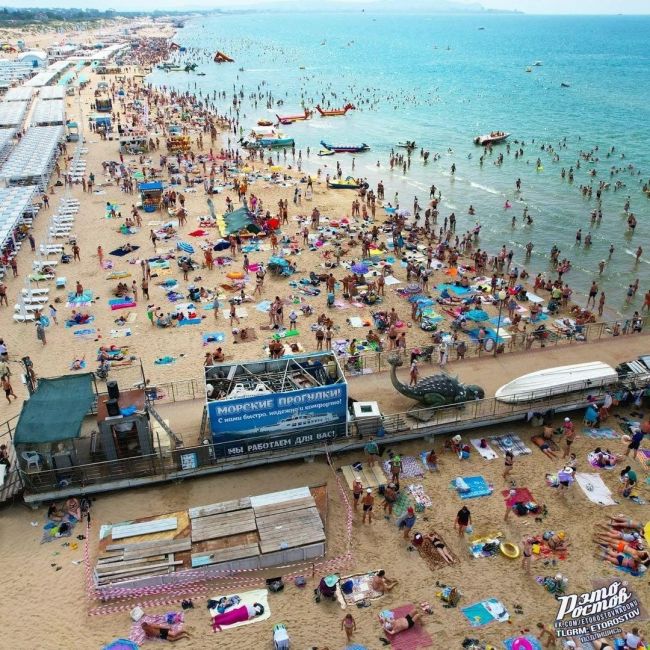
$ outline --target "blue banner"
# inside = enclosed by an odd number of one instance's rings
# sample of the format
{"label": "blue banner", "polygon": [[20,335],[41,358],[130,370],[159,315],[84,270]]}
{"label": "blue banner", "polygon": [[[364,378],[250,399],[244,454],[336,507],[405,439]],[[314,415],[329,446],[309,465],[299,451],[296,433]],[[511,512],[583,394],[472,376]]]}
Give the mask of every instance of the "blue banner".
{"label": "blue banner", "polygon": [[324,431],[329,430],[334,431],[340,429],[347,422],[347,385],[343,383],[326,386],[320,386],[288,392],[263,394],[234,399],[216,400],[207,404],[214,443],[282,434],[290,434],[307,429]]}

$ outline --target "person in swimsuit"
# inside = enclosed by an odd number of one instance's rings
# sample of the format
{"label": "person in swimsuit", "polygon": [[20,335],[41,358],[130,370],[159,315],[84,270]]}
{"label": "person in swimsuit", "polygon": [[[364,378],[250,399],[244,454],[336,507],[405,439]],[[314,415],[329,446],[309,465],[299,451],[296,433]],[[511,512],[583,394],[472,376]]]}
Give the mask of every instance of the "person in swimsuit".
{"label": "person in swimsuit", "polygon": [[466,528],[471,525],[471,514],[469,510],[465,505],[458,512],[456,517],[455,526],[458,530],[459,537],[463,537]]}
{"label": "person in swimsuit", "polygon": [[548,457],[554,459],[558,458],[557,454],[552,450],[551,443],[547,441],[544,437],[538,435],[531,437],[531,441]]}
{"label": "person in swimsuit", "polygon": [[384,494],[384,500],[383,504],[384,514],[385,519],[390,519],[391,514],[392,516],[393,507],[397,499],[397,494],[394,483],[389,483],[385,489]]}
{"label": "person in swimsuit", "polygon": [[607,639],[599,639],[592,642],[595,650],[614,650],[613,646],[609,642]]}
{"label": "person in swimsuit", "polygon": [[640,531],[642,531],[644,527],[643,523],[639,521],[636,521],[624,515],[616,515],[610,519],[610,526],[616,528],[622,528]]}
{"label": "person in swimsuit", "polygon": [[507,478],[511,472],[513,468],[514,462],[514,456],[511,450],[506,450],[505,455],[504,470],[502,475],[505,481],[507,481]]}
{"label": "person in swimsuit", "polygon": [[576,437],[576,432],[573,424],[568,416],[564,421],[563,426],[563,430],[565,437],[565,444],[566,444],[563,457],[564,458],[568,457],[570,453],[570,448]]}
{"label": "person in swimsuit", "polygon": [[456,561],[447,549],[446,545],[438,535],[434,531],[434,533],[427,534],[424,536],[425,540],[429,542],[447,564],[452,564]]}
{"label": "person in swimsuit", "polygon": [[594,527],[597,528],[596,535],[610,542],[616,543],[622,540],[628,543],[635,542],[641,539],[640,533],[635,532],[627,533],[612,529],[601,523],[599,523]]}
{"label": "person in swimsuit", "polygon": [[414,627],[415,623],[419,622],[422,617],[422,612],[420,612],[415,608],[403,617],[393,619],[384,623],[383,628],[386,634],[393,636]]}
{"label": "person in swimsuit", "polygon": [[396,580],[386,578],[384,569],[378,571],[376,575],[374,575],[371,581],[371,585],[374,590],[382,594],[392,590],[399,582]]}
{"label": "person in swimsuit", "polygon": [[358,509],[358,505],[363,489],[360,477],[355,477],[352,485],[352,489],[354,504],[354,509],[356,510]]}
{"label": "person in swimsuit", "polygon": [[374,497],[372,494],[372,489],[367,487],[366,493],[362,500],[363,516],[362,523],[365,524],[366,522],[366,516],[368,519],[368,523],[371,524],[372,522],[372,511],[374,503]]}
{"label": "person in swimsuit", "polygon": [[595,554],[595,557],[607,561],[616,566],[622,567],[630,570],[633,575],[637,576],[645,573],[650,565],[650,559],[640,562],[631,557],[629,557],[610,548],[602,548],[600,554]]}
{"label": "person in swimsuit", "polygon": [[174,642],[183,638],[190,638],[189,633],[185,631],[173,632],[170,627],[157,624],[142,622],[141,627],[147,638],[166,640],[170,642]]}

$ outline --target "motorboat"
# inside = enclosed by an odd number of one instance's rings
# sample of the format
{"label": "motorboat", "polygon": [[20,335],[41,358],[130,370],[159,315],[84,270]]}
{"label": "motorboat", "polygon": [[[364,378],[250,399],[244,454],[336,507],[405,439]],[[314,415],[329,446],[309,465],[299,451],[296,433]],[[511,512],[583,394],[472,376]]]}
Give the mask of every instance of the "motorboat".
{"label": "motorboat", "polygon": [[300,115],[286,116],[281,116],[276,114],[279,124],[287,125],[292,124],[297,121],[302,121],[307,120],[311,118],[313,114],[310,110],[304,109],[304,114]]}
{"label": "motorboat", "polygon": [[474,138],[474,143],[481,146],[485,146],[489,145],[498,144],[504,141],[508,138],[510,134],[503,131],[493,131],[489,134],[481,135]]}
{"label": "motorboat", "polygon": [[370,149],[370,148],[367,144],[363,143],[359,145],[337,145],[329,144],[324,141],[321,141],[321,145],[326,149],[338,153],[358,153],[366,151]]}
{"label": "motorboat", "polygon": [[502,386],[495,392],[495,399],[500,402],[511,403],[519,403],[537,400],[551,396],[590,389],[597,390],[605,386],[615,384],[619,378],[617,371],[609,365],[602,362],[597,361],[570,365],[553,367],[521,376]]}
{"label": "motorboat", "polygon": [[215,54],[213,59],[215,63],[219,63],[234,62],[234,59],[233,59],[224,53],[218,50]]}
{"label": "motorboat", "polygon": [[538,61],[540,60],[536,61],[533,64],[534,67],[541,67],[543,65],[542,61]]}
{"label": "motorboat", "polygon": [[335,109],[327,110],[322,108],[317,104],[316,109],[322,117],[331,116],[344,116],[350,110],[355,110],[355,105],[348,103],[340,109]]}
{"label": "motorboat", "polygon": [[346,189],[359,190],[362,186],[354,177],[349,176],[344,180],[337,180],[331,181],[327,183],[327,187],[331,189]]}
{"label": "motorboat", "polygon": [[252,388],[238,382],[229,393],[227,398],[231,399],[269,394],[272,392],[267,386],[262,383],[258,383]]}
{"label": "motorboat", "polygon": [[265,127],[269,127],[273,126],[273,122],[271,120],[261,119],[257,121],[257,125],[260,126]]}
{"label": "motorboat", "polygon": [[562,88],[569,88],[570,86],[570,84],[566,82],[562,82],[561,85]]}
{"label": "motorboat", "polygon": [[334,155],[336,152],[332,150],[329,150],[323,149],[319,151],[317,155],[321,157]]}

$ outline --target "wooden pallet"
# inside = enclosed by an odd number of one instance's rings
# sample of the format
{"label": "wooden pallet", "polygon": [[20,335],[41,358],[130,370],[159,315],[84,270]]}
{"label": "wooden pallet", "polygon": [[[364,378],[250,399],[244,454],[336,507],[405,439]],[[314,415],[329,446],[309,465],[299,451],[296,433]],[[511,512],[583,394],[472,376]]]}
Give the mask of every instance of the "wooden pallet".
{"label": "wooden pallet", "polygon": [[379,485],[386,485],[389,481],[380,466],[376,465],[371,468],[365,463],[361,470],[356,470],[350,465],[342,466],[341,471],[351,491],[355,477],[359,477],[364,488],[368,488],[377,489]]}
{"label": "wooden pallet", "polygon": [[249,509],[238,511],[218,514],[202,517],[192,520],[192,529],[191,536],[192,542],[195,542],[238,534],[256,530],[255,516],[253,510]]}
{"label": "wooden pallet", "polygon": [[242,545],[201,553],[193,553],[191,557],[192,559],[192,567],[203,566],[247,558],[258,556],[260,551],[258,543],[251,544]]}
{"label": "wooden pallet", "polygon": [[260,548],[263,553],[269,553],[287,548],[293,548],[325,540],[325,533],[318,509],[314,506],[300,510],[284,512],[257,518],[257,524],[260,540]]}
{"label": "wooden pallet", "polygon": [[203,506],[188,509],[190,519],[192,520],[203,517],[246,509],[251,508],[251,501],[249,497],[244,497],[244,498]]}
{"label": "wooden pallet", "polygon": [[111,536],[113,540],[117,540],[125,538],[175,530],[178,528],[178,520],[175,516],[167,518],[129,524],[114,525],[111,531]]}
{"label": "wooden pallet", "polygon": [[260,517],[268,516],[273,514],[277,514],[294,511],[316,506],[314,497],[310,495],[310,496],[283,502],[261,505],[254,508],[255,516]]}

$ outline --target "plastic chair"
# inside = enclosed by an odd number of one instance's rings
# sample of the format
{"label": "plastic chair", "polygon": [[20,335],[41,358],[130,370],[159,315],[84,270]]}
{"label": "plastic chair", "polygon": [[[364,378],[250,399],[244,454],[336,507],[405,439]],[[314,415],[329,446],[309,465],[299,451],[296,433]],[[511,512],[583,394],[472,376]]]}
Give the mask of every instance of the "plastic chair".
{"label": "plastic chair", "polygon": [[274,646],[275,650],[290,650],[290,640],[286,628],[284,624],[276,624],[273,629],[273,636]]}
{"label": "plastic chair", "polygon": [[21,453],[21,457],[26,461],[27,465],[27,472],[31,467],[35,467],[37,471],[41,470],[40,462],[41,463],[40,455],[36,452],[32,451],[26,451]]}

